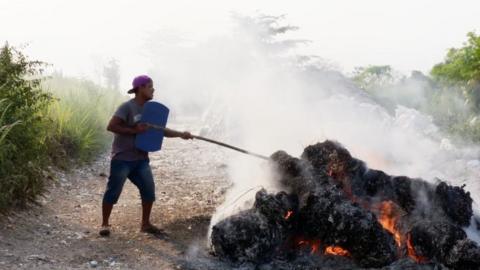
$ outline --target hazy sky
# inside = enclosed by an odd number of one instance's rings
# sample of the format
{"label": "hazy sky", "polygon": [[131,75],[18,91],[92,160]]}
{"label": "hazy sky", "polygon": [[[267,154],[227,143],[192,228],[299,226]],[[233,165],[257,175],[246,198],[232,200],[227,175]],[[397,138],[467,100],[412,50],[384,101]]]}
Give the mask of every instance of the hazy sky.
{"label": "hazy sky", "polygon": [[356,66],[372,64],[389,64],[404,73],[416,69],[428,72],[432,65],[442,60],[448,48],[461,45],[466,39],[466,33],[475,30],[480,31],[480,0],[459,0],[455,1],[433,0],[386,0],[286,1],[272,0],[264,1],[254,0],[231,1],[227,0],[191,1],[177,0],[173,1],[127,0],[106,1],[92,0],[75,1],[59,0],[0,0],[0,42],[8,41],[15,46],[28,44],[24,51],[33,58],[48,62],[69,75],[87,76],[94,79],[99,65],[111,57],[118,59],[122,68],[122,87],[127,88],[132,76],[146,71],[151,63],[143,55],[145,40],[153,31],[166,31],[177,33],[190,39],[205,39],[213,35],[228,33],[231,28],[230,13],[235,12],[246,15],[261,13],[272,15],[286,14],[288,23],[301,27],[296,36],[314,41],[304,51],[316,54],[333,62],[347,72]]}

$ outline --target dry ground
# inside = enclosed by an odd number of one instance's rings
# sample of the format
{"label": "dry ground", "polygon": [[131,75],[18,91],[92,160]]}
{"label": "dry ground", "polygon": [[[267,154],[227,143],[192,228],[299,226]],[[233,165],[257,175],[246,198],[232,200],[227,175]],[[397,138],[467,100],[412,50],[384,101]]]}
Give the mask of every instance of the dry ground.
{"label": "dry ground", "polygon": [[161,239],[139,232],[141,208],[138,191],[132,183],[127,182],[120,199],[113,212],[111,222],[114,227],[112,236],[104,238],[98,236],[98,229],[101,219],[100,205],[109,171],[109,157],[105,155],[92,164],[63,175],[59,172],[59,179],[39,201],[40,205],[31,207],[27,210],[19,210],[0,220],[0,269],[183,269],[186,253],[198,246],[205,251],[205,239],[211,215],[224,198],[224,193],[229,184],[226,177],[226,166],[223,162],[222,153],[218,147],[201,142],[176,139],[167,139],[161,152],[150,154],[151,166],[155,177],[157,198],[152,215],[153,223],[164,228],[169,235],[168,239]]}

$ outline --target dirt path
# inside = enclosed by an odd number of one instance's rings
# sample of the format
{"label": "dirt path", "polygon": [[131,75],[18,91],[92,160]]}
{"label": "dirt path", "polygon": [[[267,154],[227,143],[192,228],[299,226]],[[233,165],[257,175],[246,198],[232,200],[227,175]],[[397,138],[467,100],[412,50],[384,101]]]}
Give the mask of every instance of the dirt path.
{"label": "dirt path", "polygon": [[108,238],[100,238],[97,233],[101,218],[100,205],[109,170],[109,156],[102,157],[92,165],[62,176],[45,197],[39,200],[41,204],[3,218],[0,222],[0,269],[182,269],[182,261],[190,248],[204,245],[210,218],[216,206],[222,202],[224,193],[228,185],[221,152],[216,147],[200,142],[185,141],[178,139],[169,139],[164,142],[163,151],[151,155],[151,166],[155,177],[157,198],[152,215],[152,222],[166,229],[169,239],[161,239],[139,232],[141,208],[138,191],[132,183],[126,184],[119,201],[112,213],[113,235]]}

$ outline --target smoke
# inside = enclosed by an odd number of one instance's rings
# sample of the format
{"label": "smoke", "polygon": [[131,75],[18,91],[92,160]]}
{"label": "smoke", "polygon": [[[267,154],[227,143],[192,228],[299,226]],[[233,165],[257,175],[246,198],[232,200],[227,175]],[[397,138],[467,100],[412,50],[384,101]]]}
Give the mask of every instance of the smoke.
{"label": "smoke", "polygon": [[[200,42],[193,42],[165,33],[155,33],[147,43],[148,52],[153,66],[151,73],[155,79],[158,98],[170,107],[176,116],[193,116],[202,122],[202,133],[216,139],[220,139],[261,154],[269,155],[280,148],[297,157],[307,145],[327,139],[338,140],[356,157],[366,161],[370,168],[380,169],[392,174],[423,178],[432,182],[437,177],[456,185],[466,184],[466,188],[478,203],[480,186],[475,180],[479,175],[478,148],[459,148],[439,131],[430,117],[414,109],[400,105],[388,110],[356,86],[340,72],[332,69],[329,64],[313,56],[298,56],[295,52],[298,47],[307,44],[305,40],[292,39],[290,35],[296,28],[284,23],[284,17],[262,16],[252,17],[233,15],[232,19],[237,23],[230,35],[219,36]],[[255,193],[261,186],[273,191],[278,188],[271,180],[271,172],[264,161],[230,151],[228,158],[229,177],[234,185],[227,194],[225,204],[220,206],[212,219],[212,224],[224,217],[248,206]],[[412,81],[408,88],[420,87]]]}

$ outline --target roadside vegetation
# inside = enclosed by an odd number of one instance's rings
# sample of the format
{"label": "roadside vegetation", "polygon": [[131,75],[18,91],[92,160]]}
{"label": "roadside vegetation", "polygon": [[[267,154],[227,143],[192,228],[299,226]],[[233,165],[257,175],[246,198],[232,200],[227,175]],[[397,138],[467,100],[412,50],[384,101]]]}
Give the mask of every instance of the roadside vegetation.
{"label": "roadside vegetation", "polygon": [[45,77],[41,74],[46,64],[36,61],[31,61],[19,51],[7,44],[0,49],[0,211],[4,211],[11,207],[22,206],[31,201],[44,190],[49,178],[49,168],[57,168],[66,169],[74,164],[91,161],[95,156],[106,149],[110,140],[110,135],[105,131],[106,122],[115,108],[124,98],[118,91],[102,87],[88,81],[74,78],[69,78],[56,74],[50,77]]}

